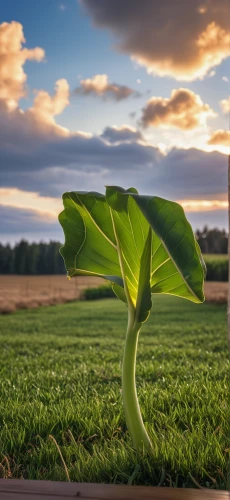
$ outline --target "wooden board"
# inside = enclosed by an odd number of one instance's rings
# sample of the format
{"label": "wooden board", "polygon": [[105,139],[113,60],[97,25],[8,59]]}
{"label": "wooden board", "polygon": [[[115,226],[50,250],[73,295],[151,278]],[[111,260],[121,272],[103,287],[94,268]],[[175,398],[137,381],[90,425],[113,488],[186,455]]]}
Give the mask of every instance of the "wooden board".
{"label": "wooden board", "polygon": [[21,480],[0,479],[0,500],[37,500],[40,498],[43,500],[67,500],[73,498],[81,500],[230,500],[230,492],[205,489],[191,489],[162,488],[153,487],[116,485],[81,483],[72,483],[45,481]]}

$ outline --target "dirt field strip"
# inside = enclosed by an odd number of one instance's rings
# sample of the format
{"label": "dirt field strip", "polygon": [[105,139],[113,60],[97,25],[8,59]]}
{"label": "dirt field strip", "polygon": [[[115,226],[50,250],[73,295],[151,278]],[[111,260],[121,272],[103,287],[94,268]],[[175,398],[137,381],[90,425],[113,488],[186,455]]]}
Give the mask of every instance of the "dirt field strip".
{"label": "dirt field strip", "polygon": [[[27,309],[74,301],[79,299],[83,290],[89,287],[94,287],[102,284],[106,284],[105,280],[99,278],[83,277],[78,277],[68,280],[65,275],[26,276],[14,275],[0,275],[0,313],[7,314],[15,311],[19,309]],[[205,289],[206,301],[217,303],[227,303],[227,282],[205,282]]]}
{"label": "dirt field strip", "polygon": [[205,297],[207,302],[218,303],[227,303],[228,289],[228,283],[226,282],[211,282],[211,281],[205,283]]}
{"label": "dirt field strip", "polygon": [[73,301],[79,299],[82,292],[85,288],[92,286],[97,286],[105,283],[103,279],[98,278],[78,277],[68,280],[65,275],[24,276],[16,275],[0,275],[0,313],[8,313],[13,312],[19,309],[28,309],[42,306],[46,306]]}

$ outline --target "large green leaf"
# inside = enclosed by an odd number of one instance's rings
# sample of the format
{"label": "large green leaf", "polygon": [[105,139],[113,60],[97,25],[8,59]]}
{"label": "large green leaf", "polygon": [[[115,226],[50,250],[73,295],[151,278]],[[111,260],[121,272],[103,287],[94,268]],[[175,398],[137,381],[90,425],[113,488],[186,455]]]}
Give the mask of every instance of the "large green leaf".
{"label": "large green leaf", "polygon": [[106,188],[106,196],[96,193],[71,192],[63,194],[64,211],[60,214],[59,219],[65,234],[65,244],[61,250],[69,276],[80,275],[100,276],[113,282],[115,292],[119,298],[135,309],[138,321],[143,322],[148,316],[151,306],[151,294],[158,293],[165,293],[179,296],[198,303],[204,301],[203,286],[205,269],[200,250],[183,210],[179,204],[159,198],[139,195],[133,187],[127,190],[115,186]]}

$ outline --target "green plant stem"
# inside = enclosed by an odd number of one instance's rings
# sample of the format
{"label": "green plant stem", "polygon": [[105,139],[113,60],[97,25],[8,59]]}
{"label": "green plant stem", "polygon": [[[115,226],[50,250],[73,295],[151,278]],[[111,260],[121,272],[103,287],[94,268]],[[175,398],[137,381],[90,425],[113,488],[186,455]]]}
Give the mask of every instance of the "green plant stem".
{"label": "green plant stem", "polygon": [[122,372],[122,388],[123,402],[127,425],[130,433],[134,448],[138,450],[144,447],[149,450],[153,447],[144,425],[141,414],[137,395],[135,379],[136,355],[139,333],[141,325],[135,322],[135,318],[133,310],[129,310],[128,325],[124,352]]}

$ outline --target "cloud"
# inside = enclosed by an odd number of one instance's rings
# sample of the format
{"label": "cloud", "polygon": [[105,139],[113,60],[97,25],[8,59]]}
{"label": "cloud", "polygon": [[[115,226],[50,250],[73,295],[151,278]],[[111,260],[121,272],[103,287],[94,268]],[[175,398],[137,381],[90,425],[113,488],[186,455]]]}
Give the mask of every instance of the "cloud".
{"label": "cloud", "polygon": [[166,197],[168,196],[178,200],[185,199],[221,199],[226,196],[228,161],[226,156],[217,152],[207,153],[193,148],[186,150],[173,148],[167,155],[163,157],[158,168],[156,170],[155,176],[149,182],[149,187],[153,192],[158,185],[158,190],[159,196]]}
{"label": "cloud", "polygon": [[24,165],[31,161],[31,155],[39,157],[41,153],[40,148],[44,148],[50,143],[57,141],[60,136],[69,136],[69,131],[55,122],[55,116],[62,112],[69,101],[69,87],[65,78],[57,81],[54,95],[51,96],[43,90],[37,91],[32,107],[24,111],[17,107],[9,109],[5,103],[0,101],[0,127],[1,131],[0,140],[0,161],[7,162],[7,159],[11,157],[12,161],[16,163],[16,159],[18,155],[18,167],[20,167],[22,161]]}
{"label": "cloud", "polygon": [[207,76],[210,78],[216,75],[216,71],[214,70],[212,70]]}
{"label": "cloud", "polygon": [[13,188],[10,189],[0,188],[0,206],[10,206],[20,210],[35,210],[38,215],[44,215],[50,217],[56,217],[58,213],[62,210],[62,202],[61,198],[49,197],[40,196],[37,192],[30,192]]}
{"label": "cloud", "polygon": [[170,76],[179,80],[190,81],[198,78],[202,78],[214,67],[218,65],[229,56],[229,44],[230,40],[229,27],[229,4],[228,0],[201,0],[178,0],[174,2],[167,0],[160,2],[156,0],[127,0],[123,2],[115,0],[80,0],[80,2],[93,19],[94,24],[100,28],[108,29],[113,35],[117,41],[116,47],[120,51],[128,54],[140,64],[145,66],[149,72],[161,76]]}
{"label": "cloud", "polygon": [[128,143],[139,141],[144,141],[144,139],[140,131],[139,131],[134,128],[127,125],[124,125],[120,127],[113,126],[111,127],[106,127],[100,137],[105,140],[111,143],[112,144],[117,143],[130,142]]}
{"label": "cloud", "polygon": [[69,87],[68,83],[65,79],[61,79],[56,82],[55,90],[55,94],[51,97],[47,91],[41,90],[37,91],[32,108],[29,108],[25,113],[26,118],[30,116],[38,125],[40,123],[44,130],[45,125],[50,125],[54,126],[56,132],[60,132],[64,133],[65,131],[64,127],[59,127],[56,123],[54,117],[62,113],[63,111],[69,103]]}
{"label": "cloud", "polygon": [[[18,108],[10,111],[4,105],[0,111],[0,127],[2,132],[0,136],[0,162],[2,166],[0,177],[2,187],[16,187],[42,193],[48,195],[61,194],[65,185],[68,190],[71,177],[73,183],[76,178],[76,183],[83,182],[84,175],[88,176],[88,181],[93,183],[91,175],[99,176],[110,170],[114,169],[119,172],[123,169],[130,172],[133,168],[143,168],[151,166],[157,163],[161,156],[161,152],[157,148],[142,142],[140,132],[127,126],[118,128],[109,127],[99,136],[78,132],[72,133],[55,123],[53,114],[59,112],[67,101],[67,86],[65,82],[57,87],[62,89],[59,96],[58,90],[53,98],[46,93],[41,92],[36,97],[37,101],[29,110],[23,111]],[[77,176],[81,173],[81,179]]]}
{"label": "cloud", "polygon": [[19,100],[21,98],[26,94],[26,75],[23,69],[24,64],[28,60],[33,60],[39,62],[44,59],[45,53],[43,49],[39,47],[32,49],[22,48],[25,41],[22,24],[13,21],[10,23],[3,22],[5,23],[0,24],[0,101],[4,101],[6,105],[12,109],[16,107]]}
{"label": "cloud", "polygon": [[224,99],[220,101],[220,104],[222,109],[225,114],[226,112],[226,114],[230,112],[230,97],[226,98],[228,99]]}
{"label": "cloud", "polygon": [[[131,184],[138,188],[140,193],[161,196],[167,199],[180,200],[194,229],[208,223],[211,227],[216,224],[220,227],[227,227],[227,205],[226,201],[227,169],[227,157],[218,153],[206,153],[195,149],[187,150],[174,149],[166,156],[162,156],[156,164],[148,165],[141,162],[133,167],[132,162],[133,158],[130,154],[130,164],[118,169],[116,164],[105,169],[106,159],[103,164],[104,168],[97,166],[94,171],[88,172],[86,161],[83,170],[63,168],[56,170],[53,166],[37,173],[36,169],[29,173],[29,184],[41,193],[48,189],[53,198],[49,198],[33,193],[25,192],[28,186],[23,182],[24,191],[6,190],[5,196],[2,189],[0,194],[5,206],[0,206],[1,227],[0,234],[1,241],[18,241],[23,237],[32,240],[40,240],[59,239],[63,240],[63,236],[57,221],[57,213],[60,209],[61,197],[62,192],[66,190],[90,190],[104,192],[104,185],[113,183],[128,188]],[[15,176],[14,185],[20,182],[21,176]],[[28,181],[28,172],[21,172],[24,176]],[[134,145],[130,144],[130,153]],[[9,206],[13,202],[15,206]]]}
{"label": "cloud", "polygon": [[219,129],[214,132],[208,141],[208,144],[211,145],[220,145],[225,146],[230,148],[230,131],[227,131]]}
{"label": "cloud", "polygon": [[105,184],[121,184],[128,187],[132,183],[143,192],[176,199],[193,199],[197,197],[205,200],[208,194],[218,200],[219,193],[226,193],[227,171],[227,160],[226,156],[216,152],[208,153],[194,149],[184,150],[175,148],[166,155],[162,154],[159,149],[144,141],[139,131],[126,126],[122,127],[108,127],[99,135],[89,135],[78,132],[72,133],[60,134],[54,125],[49,134],[42,132],[41,125],[36,129],[28,125],[27,114],[14,111],[10,113],[1,114],[0,161],[2,167],[0,175],[1,187],[22,189],[28,191],[36,192],[43,196],[61,196],[62,192],[74,189],[91,190],[103,190]]}
{"label": "cloud", "polygon": [[57,229],[57,217],[52,217],[48,214],[41,214],[35,210],[24,209],[7,206],[0,206],[1,227],[0,231],[0,235],[4,234],[19,235],[20,240],[28,234],[35,233],[41,231],[41,234],[48,233],[49,236],[51,230]]}
{"label": "cloud", "polygon": [[223,75],[222,80],[227,83],[229,81],[228,78],[229,77],[224,76]]}
{"label": "cloud", "polygon": [[1,185],[7,187],[14,187],[34,191],[38,191],[45,196],[60,196],[63,191],[70,189],[74,186],[79,189],[90,188],[90,184],[94,184],[97,177],[97,185],[102,188],[108,178],[112,181],[113,175],[123,180],[125,171],[130,179],[135,172],[144,175],[145,169],[149,170],[156,165],[161,157],[160,151],[152,146],[133,143],[108,144],[96,136],[87,139],[77,135],[66,139],[43,145],[32,149],[24,154],[22,144],[20,153],[15,154],[4,151],[0,154],[4,167],[1,171],[0,177]]}
{"label": "cloud", "polygon": [[215,114],[208,104],[204,104],[199,95],[188,89],[182,88],[172,90],[170,98],[154,97],[150,99],[142,110],[141,124],[145,127],[149,126],[158,127],[175,127],[184,130],[190,130],[196,128],[205,124],[207,117],[211,116],[215,116]]}
{"label": "cloud", "polygon": [[187,212],[207,211],[220,210],[227,209],[228,207],[228,201],[226,200],[215,200],[211,199],[213,200],[178,200],[178,201]]}
{"label": "cloud", "polygon": [[[38,47],[31,49],[23,48],[22,44],[26,42],[23,33],[23,26],[19,23],[14,21],[10,23],[2,23],[0,26],[0,123],[4,138],[8,133],[8,140],[14,148],[13,135],[11,142],[10,134],[10,130],[14,131],[18,126],[20,129],[19,137],[24,135],[24,139],[31,138],[37,134],[45,136],[48,132],[55,135],[67,133],[66,129],[56,124],[54,117],[62,112],[69,103],[69,87],[68,83],[65,79],[61,79],[56,82],[55,93],[52,97],[44,90],[35,91],[35,97],[32,107],[24,111],[19,108],[19,101],[26,93],[26,82],[27,76],[24,71],[23,66],[27,60],[32,60],[41,61],[45,56],[44,50]],[[8,129],[4,131],[5,124]]]}
{"label": "cloud", "polygon": [[[217,199],[216,193],[226,192],[226,157],[218,153],[207,153],[193,149],[186,150],[174,149],[166,155],[157,148],[145,141],[140,131],[126,125],[119,127],[107,127],[99,136],[80,132],[71,132],[55,122],[55,116],[63,111],[69,100],[69,87],[65,79],[57,81],[55,92],[52,96],[43,90],[37,91],[32,107],[24,111],[18,107],[11,109],[3,101],[0,106],[0,162],[1,166],[0,181],[2,188],[16,188],[37,193],[41,196],[59,197],[64,190],[76,189],[103,190],[105,184],[122,184],[128,187],[132,182],[143,192],[152,193],[175,199],[181,199],[181,192],[186,198],[194,199],[194,193],[205,200],[207,192]],[[198,100],[197,105],[201,112],[208,113],[208,107]],[[188,110],[184,120],[191,120]],[[191,105],[193,112],[193,119],[198,119]],[[197,96],[192,94],[196,103]]]}
{"label": "cloud", "polygon": [[150,145],[143,145],[137,140],[142,139],[141,133],[127,126],[116,128],[110,127],[99,136],[95,136],[78,131],[73,133],[56,123],[55,116],[61,114],[69,102],[69,85],[65,79],[61,79],[56,82],[55,91],[52,96],[44,90],[36,91],[33,104],[28,110],[23,110],[17,105],[10,109],[5,101],[0,101],[0,163],[4,166],[1,171],[2,186],[15,187],[36,191],[36,184],[46,194],[49,190],[60,193],[63,178],[67,178],[67,183],[73,170],[80,172],[102,172],[113,167],[130,169],[138,165],[152,165],[157,161],[161,154],[158,149]]}
{"label": "cloud", "polygon": [[82,95],[88,95],[90,94],[101,97],[104,99],[109,99],[113,100],[118,101],[125,99],[131,96],[136,97],[140,96],[140,93],[134,90],[129,87],[115,83],[109,82],[108,75],[104,74],[98,74],[90,78],[80,81],[80,86],[75,89],[74,93]]}

